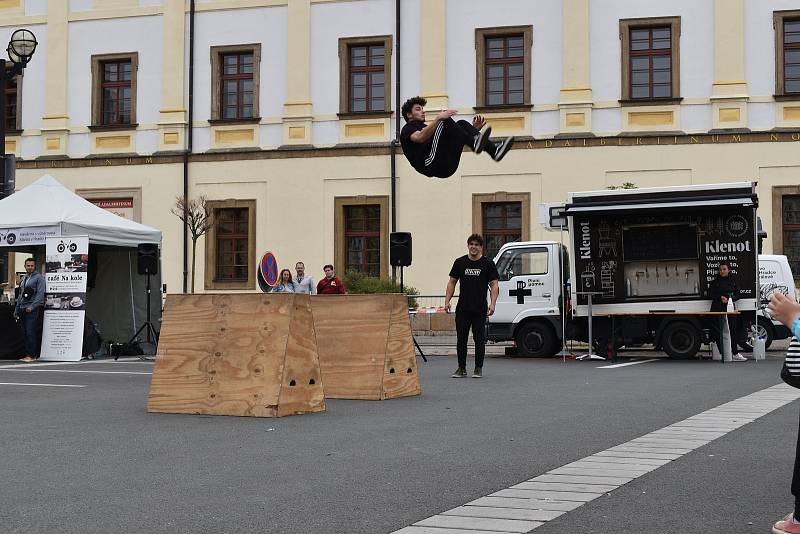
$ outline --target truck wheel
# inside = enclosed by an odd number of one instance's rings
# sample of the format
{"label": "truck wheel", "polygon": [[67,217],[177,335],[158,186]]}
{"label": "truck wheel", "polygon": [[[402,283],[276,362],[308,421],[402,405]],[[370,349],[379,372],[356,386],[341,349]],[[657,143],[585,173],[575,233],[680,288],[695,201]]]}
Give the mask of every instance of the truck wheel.
{"label": "truck wheel", "polygon": [[516,333],[515,338],[518,354],[522,356],[532,356],[536,357],[549,356],[554,354],[553,348],[555,344],[555,337],[549,327],[543,324],[535,322],[530,322],[520,326]]}
{"label": "truck wheel", "polygon": [[685,359],[694,357],[700,349],[700,332],[691,323],[679,321],[670,324],[666,327],[662,334],[661,344],[665,353],[672,358],[681,359]]}
{"label": "truck wheel", "polygon": [[[766,319],[758,316],[758,326],[757,335],[765,338],[765,348],[768,349],[774,339],[774,330],[772,324]],[[746,352],[752,352],[752,342],[750,334],[750,326],[752,325],[752,321],[748,321],[743,330],[745,334],[743,338],[738,343],[741,348]]]}

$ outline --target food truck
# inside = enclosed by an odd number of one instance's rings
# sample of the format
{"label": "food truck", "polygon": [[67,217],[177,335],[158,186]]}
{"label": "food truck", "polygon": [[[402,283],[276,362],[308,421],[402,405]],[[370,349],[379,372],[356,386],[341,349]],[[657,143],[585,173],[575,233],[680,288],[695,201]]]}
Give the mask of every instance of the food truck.
{"label": "food truck", "polygon": [[707,292],[721,261],[728,261],[741,293],[735,309],[744,320],[755,321],[758,298],[757,194],[753,183],[720,184],[596,191],[571,193],[557,215],[565,231],[566,247],[556,240],[505,244],[495,259],[500,277],[500,294],[494,315],[489,320],[489,340],[515,340],[518,354],[543,356],[558,353],[565,339],[588,342],[590,310],[593,347],[602,357],[620,346],[650,343],[675,358],[694,357],[720,317],[708,314],[712,302]]}

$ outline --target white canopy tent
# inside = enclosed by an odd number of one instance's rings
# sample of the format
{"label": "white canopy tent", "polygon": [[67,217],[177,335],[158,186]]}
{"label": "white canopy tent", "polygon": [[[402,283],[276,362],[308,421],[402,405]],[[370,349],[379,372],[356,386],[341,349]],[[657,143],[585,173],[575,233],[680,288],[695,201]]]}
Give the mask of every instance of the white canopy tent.
{"label": "white canopy tent", "polygon": [[[137,245],[145,243],[161,244],[161,231],[123,218],[94,205],[66,188],[50,175],[46,175],[28,186],[0,201],[0,252],[43,252],[46,237],[89,235],[90,250],[90,267],[90,281],[94,280],[94,288],[89,290],[86,303],[87,317],[97,324],[102,336],[106,339],[123,342],[128,340],[145,320],[147,295],[145,287],[145,277],[137,274]],[[158,331],[160,322],[160,275],[154,275],[151,280],[153,291],[151,320]]]}

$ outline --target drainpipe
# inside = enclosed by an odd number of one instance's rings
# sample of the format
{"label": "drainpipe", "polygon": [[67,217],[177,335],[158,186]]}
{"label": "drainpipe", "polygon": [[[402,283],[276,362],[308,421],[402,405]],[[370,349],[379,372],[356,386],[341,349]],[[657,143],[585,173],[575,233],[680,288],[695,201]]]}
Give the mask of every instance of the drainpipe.
{"label": "drainpipe", "polygon": [[[401,38],[400,34],[401,28],[401,17],[400,0],[395,0],[395,20],[396,24],[395,33],[395,109],[396,122],[395,131],[395,136],[390,143],[391,186],[390,203],[391,201],[391,232],[396,232],[396,211],[397,207],[396,200],[397,166],[397,148],[399,142],[401,127],[401,110],[401,63],[400,59],[401,53]],[[392,265],[392,279],[396,282],[396,267]]]}
{"label": "drainpipe", "polygon": [[[194,62],[194,33],[195,11],[195,0],[190,0],[189,35],[188,96],[188,114],[187,147],[184,152],[183,165],[183,196],[187,203],[189,199],[189,157],[193,150],[193,112]],[[184,216],[183,239],[183,294],[188,293],[188,235],[189,231],[188,224],[188,217]]]}

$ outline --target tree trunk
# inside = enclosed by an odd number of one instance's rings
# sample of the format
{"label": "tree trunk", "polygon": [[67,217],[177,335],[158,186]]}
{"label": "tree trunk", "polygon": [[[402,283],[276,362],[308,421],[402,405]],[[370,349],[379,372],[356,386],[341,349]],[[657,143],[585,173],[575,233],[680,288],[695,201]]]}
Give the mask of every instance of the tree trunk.
{"label": "tree trunk", "polygon": [[197,239],[193,237],[192,242],[192,256],[191,279],[191,293],[194,294],[195,290],[195,276],[196,254],[196,243]]}

